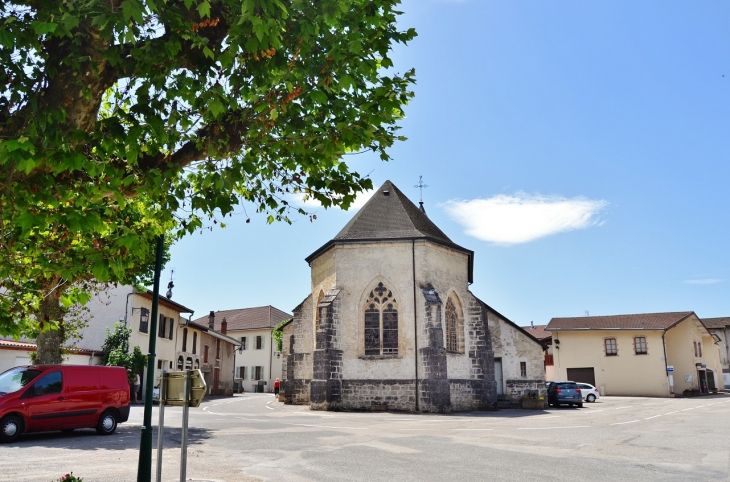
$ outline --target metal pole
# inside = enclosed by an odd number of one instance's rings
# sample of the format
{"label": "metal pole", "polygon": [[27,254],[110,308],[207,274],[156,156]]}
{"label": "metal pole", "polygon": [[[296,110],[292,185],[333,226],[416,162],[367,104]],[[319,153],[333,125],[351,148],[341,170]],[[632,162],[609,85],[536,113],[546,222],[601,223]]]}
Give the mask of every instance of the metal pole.
{"label": "metal pole", "polygon": [[187,448],[188,421],[189,413],[189,405],[191,381],[191,369],[185,369],[184,388],[183,387],[184,394],[184,399],[182,419],[182,429],[181,452],[180,482],[186,482]]}
{"label": "metal pole", "polygon": [[143,424],[141,432],[140,448],[138,464],[137,482],[151,482],[152,436],[152,410],[153,406],[152,397],[154,386],[155,355],[157,334],[159,290],[160,276],[164,245],[164,235],[160,235],[157,241],[151,318],[148,353],[147,358],[147,375]]}
{"label": "metal pole", "polygon": [[161,481],[163,446],[163,441],[165,401],[167,397],[167,372],[163,370],[161,377],[160,389],[159,412],[158,434],[157,453],[156,476],[156,482],[161,482]]}

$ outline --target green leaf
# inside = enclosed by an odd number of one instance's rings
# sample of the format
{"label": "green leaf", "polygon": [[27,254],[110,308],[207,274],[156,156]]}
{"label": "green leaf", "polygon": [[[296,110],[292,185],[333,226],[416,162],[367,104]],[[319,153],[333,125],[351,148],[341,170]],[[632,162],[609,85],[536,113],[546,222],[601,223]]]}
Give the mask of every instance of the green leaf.
{"label": "green leaf", "polygon": [[57,29],[58,25],[55,23],[49,22],[35,21],[31,23],[31,26],[35,32],[39,35],[45,35],[53,32]]}
{"label": "green leaf", "polygon": [[139,24],[143,24],[143,8],[141,4],[136,0],[124,0],[121,4],[123,18],[127,21],[133,20]]}
{"label": "green leaf", "polygon": [[205,56],[211,59],[214,59],[214,53],[211,49],[206,46],[203,47],[203,52]]}
{"label": "green leaf", "polygon": [[203,0],[202,2],[198,4],[197,9],[198,12],[201,17],[210,17],[210,12],[211,8],[210,4],[207,0]]}

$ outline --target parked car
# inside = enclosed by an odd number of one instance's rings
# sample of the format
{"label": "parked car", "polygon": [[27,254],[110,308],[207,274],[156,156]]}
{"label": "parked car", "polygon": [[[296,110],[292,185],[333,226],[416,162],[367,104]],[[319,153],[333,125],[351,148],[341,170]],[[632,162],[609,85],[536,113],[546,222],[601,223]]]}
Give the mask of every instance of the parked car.
{"label": "parked car", "polygon": [[106,435],[114,433],[119,423],[125,422],[129,419],[130,386],[126,370],[119,367],[59,365],[17,366],[0,374],[0,442],[13,442],[23,433],[54,430],[71,431],[77,428],[95,428],[99,434]]}
{"label": "parked car", "polygon": [[578,407],[582,407],[583,401],[581,390],[575,382],[569,381],[562,381],[558,382],[552,382],[548,388],[548,406],[558,406],[562,404],[567,404],[570,406],[577,405]]}
{"label": "parked car", "polygon": [[591,403],[600,398],[600,396],[597,388],[590,384],[584,383],[577,383],[578,387],[581,389],[581,393],[583,397],[583,400]]}

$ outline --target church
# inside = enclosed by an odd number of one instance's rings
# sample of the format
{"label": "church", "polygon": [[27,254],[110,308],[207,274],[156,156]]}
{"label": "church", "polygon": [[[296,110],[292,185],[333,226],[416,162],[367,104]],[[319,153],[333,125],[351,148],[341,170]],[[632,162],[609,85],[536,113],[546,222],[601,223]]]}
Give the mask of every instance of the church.
{"label": "church", "polygon": [[527,332],[492,309],[468,290],[473,280],[474,252],[454,243],[428,218],[423,207],[417,207],[391,182],[387,180],[334,238],[306,258],[311,270],[311,292],[294,311],[293,320],[283,328],[283,379],[281,397],[287,404],[308,404],[314,410],[390,410],[420,412],[445,412],[495,409],[525,396],[545,393],[543,345]]}

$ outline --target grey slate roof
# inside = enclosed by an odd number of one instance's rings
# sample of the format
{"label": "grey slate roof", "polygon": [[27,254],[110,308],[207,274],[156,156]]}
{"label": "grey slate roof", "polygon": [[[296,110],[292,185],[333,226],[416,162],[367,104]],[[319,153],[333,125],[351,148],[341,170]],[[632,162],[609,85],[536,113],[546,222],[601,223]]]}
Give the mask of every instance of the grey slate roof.
{"label": "grey slate roof", "polygon": [[717,318],[705,318],[701,319],[702,323],[708,328],[721,328],[730,327],[730,317],[721,317]]}
{"label": "grey slate roof", "polygon": [[685,319],[694,314],[694,312],[691,311],[687,312],[675,312],[619,315],[605,316],[590,316],[566,318],[553,318],[549,323],[546,329],[548,331],[563,330],[591,330],[614,329],[641,330],[668,330]]}
{"label": "grey slate roof", "polygon": [[429,219],[425,212],[420,209],[390,181],[386,181],[335,237],[305,259],[309,263],[335,244],[352,243],[367,241],[383,241],[424,239],[469,254],[469,277],[472,282],[473,252],[454,243]]}

